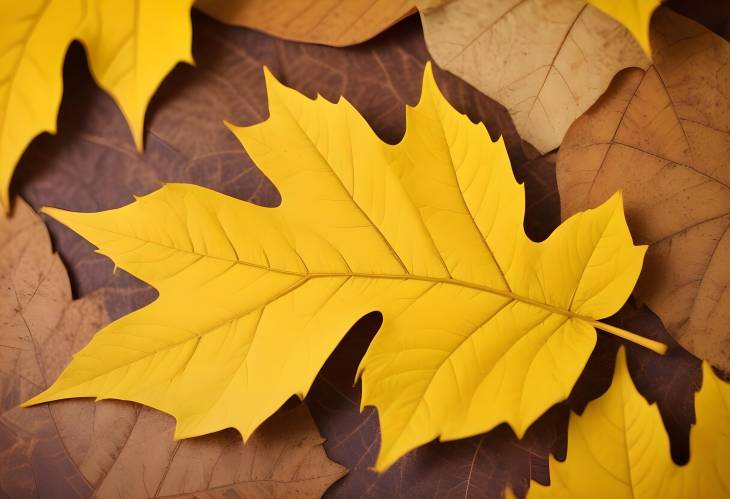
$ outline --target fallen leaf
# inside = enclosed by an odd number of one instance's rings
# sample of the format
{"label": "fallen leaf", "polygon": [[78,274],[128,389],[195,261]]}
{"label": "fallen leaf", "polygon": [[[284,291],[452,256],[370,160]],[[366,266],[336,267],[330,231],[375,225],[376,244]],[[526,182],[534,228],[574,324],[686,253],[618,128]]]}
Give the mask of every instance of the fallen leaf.
{"label": "fallen leaf", "polygon": [[557,176],[564,218],[596,203],[618,188],[624,192],[628,220],[638,242],[650,244],[645,266],[634,295],[659,315],[667,328],[685,348],[723,369],[730,370],[730,292],[727,287],[730,277],[730,170],[727,159],[730,155],[730,70],[730,45],[694,22],[661,8],[655,16],[654,29],[655,65],[646,71],[634,70],[621,73],[605,96],[572,126],[559,152]]}
{"label": "fallen leaf", "polygon": [[508,108],[520,135],[543,153],[558,147],[571,123],[592,105],[606,89],[616,72],[624,68],[634,66],[645,68],[649,63],[641,48],[624,27],[591,5],[575,0],[454,0],[438,8],[433,8],[421,13],[426,40],[431,54],[439,65],[464,79]]}
{"label": "fallen leaf", "polygon": [[727,497],[730,492],[730,480],[726,472],[730,464],[730,435],[727,430],[730,419],[730,385],[718,379],[706,362],[703,366],[703,385],[696,398],[697,423],[691,431],[690,463],[683,467],[674,464],[670,455],[669,442],[657,407],[647,402],[636,389],[629,374],[624,350],[620,349],[617,359],[613,382],[608,391],[598,399],[590,403],[582,415],[572,415],[568,429],[568,449],[566,462],[550,459],[550,485],[532,484],[528,494],[529,499],[548,497],[602,497],[614,499],[626,498],[687,497],[718,498]]}
{"label": "fallen leaf", "polygon": [[235,432],[222,432],[182,442],[172,441],[174,421],[167,416],[128,402],[73,400],[21,410],[18,404],[59,374],[74,352],[86,343],[95,331],[108,322],[104,292],[97,292],[79,300],[71,301],[68,279],[58,256],[52,253],[48,235],[41,221],[23,201],[17,200],[12,218],[0,218],[0,444],[0,495],[11,497],[149,497],[160,495],[185,495],[204,492],[217,495],[233,493],[249,496],[312,497],[321,495],[331,483],[343,476],[344,469],[327,458],[322,446],[323,442],[305,406],[282,411],[268,420],[245,446]]}
{"label": "fallen leaf", "polygon": [[620,309],[638,277],[645,248],[634,246],[624,220],[620,194],[564,223],[543,243],[530,242],[523,230],[524,190],[514,179],[502,139],[492,143],[485,129],[456,112],[440,94],[427,65],[420,105],[407,110],[406,136],[397,146],[382,143],[350,103],[309,99],[279,83],[266,71],[270,118],[259,125],[230,128],[281,193],[282,204],[274,209],[249,204],[198,186],[173,183],[125,207],[100,213],[76,213],[50,208],[46,212],[93,243],[118,266],[157,288],[161,298],[101,331],[49,389],[26,404],[87,395],[138,401],[176,416],[176,439],[234,427],[246,438],[292,395],[305,396],[323,363],[353,323],[371,310],[381,310],[386,320],[363,361],[363,403],[378,407],[383,437],[377,468],[382,470],[407,451],[434,438],[453,439],[477,434],[507,421],[520,436],[548,408],[567,397],[595,345],[596,326],[661,352],[664,346],[596,321]]}
{"label": "fallen leaf", "polygon": [[135,2],[87,2],[80,0],[51,0],[32,2],[5,2],[0,28],[0,44],[5,52],[0,72],[0,193],[0,203],[9,211],[8,187],[15,167],[23,152],[34,137],[45,131],[55,133],[56,117],[61,98],[62,88],[61,70],[68,45],[75,39],[82,41],[87,50],[91,71],[99,85],[110,92],[123,111],[138,149],[142,149],[145,110],[152,95],[163,78],[179,62],[193,62],[190,54],[191,36],[190,7],[193,0],[143,0]]}
{"label": "fallen leaf", "polygon": [[222,22],[252,28],[288,40],[337,46],[351,45],[363,42],[375,36],[408,15],[415,12],[414,0],[350,0],[343,2],[336,0],[320,0],[313,2],[302,2],[298,0],[281,0],[274,2],[263,0],[197,0],[195,6],[205,13]]}

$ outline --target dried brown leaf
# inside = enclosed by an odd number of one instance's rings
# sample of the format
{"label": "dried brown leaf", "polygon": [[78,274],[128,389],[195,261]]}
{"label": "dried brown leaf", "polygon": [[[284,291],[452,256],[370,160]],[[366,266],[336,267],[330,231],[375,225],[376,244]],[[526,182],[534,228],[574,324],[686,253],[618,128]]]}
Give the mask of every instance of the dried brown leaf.
{"label": "dried brown leaf", "polygon": [[699,25],[666,9],[660,9],[655,16],[652,44],[655,49],[655,64],[646,71],[632,70],[621,73],[603,99],[571,127],[560,150],[558,161],[558,176],[563,218],[597,204],[617,189],[623,189],[628,221],[638,242],[651,244],[635,295],[661,317],[666,327],[685,348],[725,370],[730,369],[730,243],[730,132],[730,44]]}
{"label": "dried brown leaf", "polygon": [[313,2],[303,2],[299,0],[279,0],[274,2],[267,0],[197,0],[195,6],[207,14],[222,22],[255,29],[288,40],[336,46],[345,46],[360,43],[375,36],[408,15],[415,12],[414,0],[349,0],[345,2],[338,0],[321,0]]}
{"label": "dried brown leaf", "polygon": [[97,292],[72,302],[68,278],[58,255],[52,253],[49,237],[42,222],[24,202],[19,199],[11,219],[0,218],[0,467],[0,492],[10,497],[123,497],[138,498],[160,496],[222,497],[227,496],[318,497],[335,481],[344,475],[345,469],[329,460],[322,447],[323,440],[303,403],[275,414],[245,446],[235,431],[224,431],[204,437],[177,442],[173,441],[174,421],[162,413],[126,402],[79,399],[22,409],[17,406],[28,394],[43,388],[58,375],[74,351],[85,344],[96,330],[108,322],[104,292]]}
{"label": "dried brown leaf", "polygon": [[630,33],[616,21],[585,2],[573,0],[453,0],[438,8],[431,8],[421,12],[427,44],[437,64],[461,77],[507,108],[520,135],[543,153],[558,147],[567,129],[574,120],[591,106],[606,89],[616,72],[629,66],[646,67],[649,61]]}

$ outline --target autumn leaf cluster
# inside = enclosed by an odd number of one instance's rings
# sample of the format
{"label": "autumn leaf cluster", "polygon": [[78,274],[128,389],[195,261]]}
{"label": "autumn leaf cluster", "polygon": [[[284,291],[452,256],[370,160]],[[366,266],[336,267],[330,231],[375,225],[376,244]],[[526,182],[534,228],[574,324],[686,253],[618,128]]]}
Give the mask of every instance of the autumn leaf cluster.
{"label": "autumn leaf cluster", "polygon": [[[419,104],[406,108],[406,134],[394,145],[382,141],[348,100],[311,99],[282,84],[264,67],[269,118],[250,126],[227,125],[251,159],[280,192],[281,205],[265,208],[197,185],[171,183],[120,208],[90,214],[45,207],[44,212],[88,240],[117,266],[157,290],[157,300],[102,327],[68,364],[24,391],[25,407],[62,399],[87,397],[135,401],[175,417],[174,440],[235,428],[246,441],[254,440],[293,395],[304,400],[323,365],[354,323],[372,310],[384,319],[356,372],[362,384],[361,405],[377,408],[382,442],[374,469],[383,472],[409,451],[430,441],[462,439],[507,424],[520,439],[547,410],[569,398],[595,347],[599,331],[663,354],[668,346],[606,322],[632,295],[655,311],[680,344],[705,361],[690,441],[691,462],[681,467],[672,462],[666,429],[657,410],[634,387],[623,348],[619,351],[611,387],[569,422],[567,460],[550,460],[550,486],[532,484],[528,497],[583,497],[597,490],[605,497],[721,497],[728,492],[730,388],[709,364],[728,369],[727,293],[730,208],[726,161],[730,134],[727,65],[730,55],[727,42],[652,1],[511,0],[386,2],[354,2],[346,8],[317,5],[304,12],[287,0],[272,8],[263,2],[200,0],[196,6],[215,18],[292,39],[339,46],[362,42],[418,8],[429,52],[439,66],[461,77],[507,108],[520,135],[543,153],[557,149],[557,176],[563,221],[542,243],[525,235],[525,188],[515,180],[505,144],[452,107],[440,92],[429,63],[426,67]],[[10,177],[26,145],[39,133],[53,130],[61,95],[61,69],[67,46],[75,39],[84,43],[93,76],[121,108],[138,149],[143,149],[146,109],[155,90],[177,62],[191,62],[190,2],[141,2],[131,5],[55,0],[37,5],[12,5],[0,38],[7,51],[0,72],[0,181],[6,210]],[[319,494],[342,473],[321,454],[316,428],[306,428],[321,470],[308,494]],[[8,229],[17,240],[16,223],[38,225],[17,200],[21,219]],[[5,313],[16,321],[24,306],[13,280],[17,305]],[[233,479],[224,486],[247,494],[245,486]],[[14,243],[8,261],[19,263]]]}

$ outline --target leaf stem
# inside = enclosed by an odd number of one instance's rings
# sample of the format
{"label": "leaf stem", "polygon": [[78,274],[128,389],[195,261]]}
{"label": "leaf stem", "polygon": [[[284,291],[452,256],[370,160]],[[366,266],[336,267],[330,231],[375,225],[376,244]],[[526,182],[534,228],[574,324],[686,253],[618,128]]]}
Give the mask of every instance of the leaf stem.
{"label": "leaf stem", "polygon": [[588,322],[596,328],[615,335],[649,349],[660,355],[665,354],[668,348],[665,344],[636,334],[614,326],[598,321],[593,320]]}

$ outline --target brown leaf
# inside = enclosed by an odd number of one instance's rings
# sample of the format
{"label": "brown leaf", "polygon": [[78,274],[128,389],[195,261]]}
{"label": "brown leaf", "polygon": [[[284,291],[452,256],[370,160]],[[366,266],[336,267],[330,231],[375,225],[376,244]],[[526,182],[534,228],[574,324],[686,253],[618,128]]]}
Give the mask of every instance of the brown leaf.
{"label": "brown leaf", "polygon": [[630,33],[617,22],[594,7],[583,2],[574,0],[454,0],[438,8],[421,12],[427,42],[431,54],[439,65],[459,76],[507,107],[520,135],[539,150],[545,152],[557,148],[570,124],[593,104],[604,91],[617,71],[630,66],[646,67],[649,61]]}
{"label": "brown leaf", "polygon": [[725,370],[730,370],[730,231],[730,167],[727,160],[730,154],[730,44],[691,21],[662,8],[655,15],[652,41],[656,63],[646,71],[632,70],[621,73],[605,96],[572,126],[560,150],[558,161],[558,181],[564,218],[580,210],[597,205],[617,189],[623,189],[628,220],[636,241],[651,244],[635,295],[660,316],[668,329],[685,348]]}
{"label": "brown leaf", "polygon": [[346,471],[328,459],[322,447],[323,440],[303,403],[275,414],[245,446],[234,430],[177,442],[173,441],[174,421],[169,416],[131,403],[116,401],[69,400],[26,409],[17,407],[20,402],[55,378],[71,357],[108,319],[104,305],[105,293],[97,292],[72,302],[67,275],[58,255],[52,253],[48,235],[42,222],[24,202],[18,199],[12,219],[0,219],[0,355],[0,491],[12,497],[125,497],[136,498],[171,495],[306,497],[318,497]]}
{"label": "brown leaf", "polygon": [[370,39],[405,17],[415,12],[414,0],[350,0],[343,2],[336,0],[305,2],[298,0],[279,0],[274,2],[267,0],[197,0],[195,6],[207,14],[222,22],[255,29],[288,40],[336,46],[344,46],[356,44]]}
{"label": "brown leaf", "polygon": [[0,494],[9,497],[41,496],[86,497],[92,492],[65,451],[48,406],[44,405],[27,411],[18,409],[18,405],[30,395],[46,385],[45,359],[38,355],[38,346],[49,341],[71,298],[71,293],[65,271],[59,257],[51,252],[49,237],[41,221],[27,204],[17,198],[12,218],[0,217]]}

